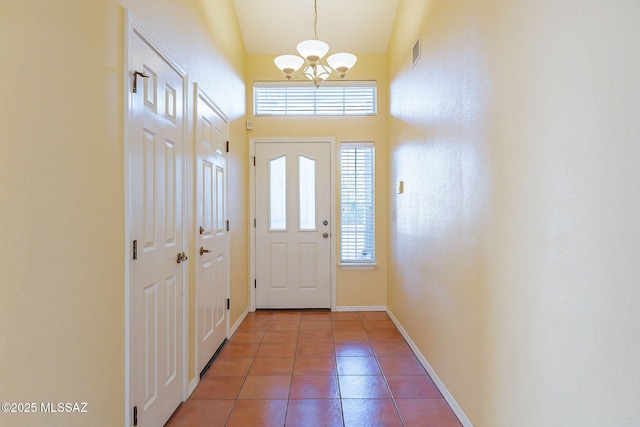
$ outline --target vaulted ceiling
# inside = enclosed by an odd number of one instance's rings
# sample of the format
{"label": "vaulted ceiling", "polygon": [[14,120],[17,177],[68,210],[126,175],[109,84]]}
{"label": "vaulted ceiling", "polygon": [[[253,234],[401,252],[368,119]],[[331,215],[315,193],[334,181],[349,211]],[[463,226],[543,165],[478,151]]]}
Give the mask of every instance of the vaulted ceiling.
{"label": "vaulted ceiling", "polygon": [[[399,0],[317,0],[317,37],[330,45],[330,54],[344,51],[356,54],[385,54],[389,42]],[[248,54],[295,54],[297,42],[314,38],[314,0],[233,0],[245,46]]]}

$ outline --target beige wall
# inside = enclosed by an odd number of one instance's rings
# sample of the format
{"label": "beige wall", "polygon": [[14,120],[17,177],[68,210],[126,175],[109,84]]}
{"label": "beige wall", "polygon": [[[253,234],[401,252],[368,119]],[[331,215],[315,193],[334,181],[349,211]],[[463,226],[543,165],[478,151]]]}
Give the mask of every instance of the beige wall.
{"label": "beige wall", "polygon": [[[371,270],[346,270],[336,267],[336,298],[338,307],[369,306],[386,306],[386,284],[387,272],[386,263],[387,253],[386,246],[387,224],[387,163],[385,159],[387,148],[387,139],[386,134],[388,97],[385,55],[358,55],[358,62],[346,77],[353,80],[376,80],[378,89],[378,112],[377,116],[355,117],[289,117],[253,116],[253,94],[252,89],[254,81],[282,80],[284,76],[273,64],[274,55],[248,55],[246,81],[247,89],[247,115],[253,122],[253,129],[247,132],[247,141],[251,138],[282,137],[334,137],[336,142],[336,194],[338,194],[339,178],[339,141],[374,141],[376,151],[376,255],[378,266]],[[336,197],[336,219],[339,224],[339,197]],[[339,253],[339,237],[335,237],[336,253]]]}
{"label": "beige wall", "polygon": [[[141,0],[69,0],[58,2],[32,0],[6,1],[0,5],[0,130],[0,235],[6,256],[0,257],[0,323],[4,328],[0,342],[0,402],[88,402],[88,414],[0,414],[0,425],[116,426],[124,424],[125,385],[124,320],[125,239],[124,204],[124,79],[124,8],[129,7],[139,23],[187,71],[190,84],[196,81],[231,119],[231,153],[229,159],[229,213],[232,223],[232,317],[236,320],[247,306],[247,236],[246,213],[247,159],[244,130],[244,51],[230,0],[199,1]],[[192,145],[193,86],[189,86],[189,137],[187,147]]]}
{"label": "beige wall", "polygon": [[[390,181],[405,180],[404,195],[391,194],[389,208],[398,220],[389,222],[389,306],[475,426],[566,426],[635,425],[640,423],[640,407],[637,402],[640,367],[636,360],[640,347],[639,311],[640,195],[640,84],[640,33],[635,22],[640,14],[639,2],[549,2],[402,0],[389,53],[390,105],[389,136]],[[415,68],[410,67],[411,48],[419,33],[422,37],[422,58]]]}

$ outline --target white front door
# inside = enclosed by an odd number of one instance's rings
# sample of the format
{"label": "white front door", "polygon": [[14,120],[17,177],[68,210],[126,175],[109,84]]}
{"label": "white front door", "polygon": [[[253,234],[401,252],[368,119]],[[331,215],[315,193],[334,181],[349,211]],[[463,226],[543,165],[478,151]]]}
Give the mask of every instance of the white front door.
{"label": "white front door", "polygon": [[131,401],[134,407],[133,414],[138,426],[162,426],[181,402],[183,397],[183,262],[177,263],[177,255],[183,252],[182,186],[184,99],[183,75],[152,47],[134,29],[131,42],[131,76],[136,82],[136,93],[130,93],[131,117],[129,142],[130,156],[130,201],[131,205],[129,234],[132,240],[129,295]]}
{"label": "white front door", "polygon": [[330,225],[331,193],[331,147],[329,142],[258,142],[255,149],[256,167],[255,183],[256,205],[256,308],[331,308],[330,252],[331,246]]}
{"label": "white front door", "polygon": [[228,238],[226,218],[226,149],[228,135],[226,119],[202,91],[196,88],[197,99],[195,116],[196,136],[196,227],[196,246],[193,258],[196,263],[196,318],[197,364],[198,372],[202,371],[215,352],[227,336],[227,292]]}

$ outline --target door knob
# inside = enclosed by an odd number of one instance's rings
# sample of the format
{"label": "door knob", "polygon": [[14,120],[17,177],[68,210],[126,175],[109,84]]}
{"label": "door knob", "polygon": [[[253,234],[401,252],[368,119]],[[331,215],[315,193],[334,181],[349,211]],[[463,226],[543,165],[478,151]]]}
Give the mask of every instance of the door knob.
{"label": "door knob", "polygon": [[326,232],[322,234],[324,235],[323,236],[324,238],[328,238],[329,236],[330,235]]}
{"label": "door knob", "polygon": [[201,235],[204,234],[205,230],[203,226],[200,226],[199,228],[199,232]]}
{"label": "door knob", "polygon": [[199,252],[200,252],[201,257],[204,253],[210,253],[211,251],[212,250],[203,249],[205,248],[201,247]]}
{"label": "door knob", "polygon": [[179,263],[184,262],[182,261],[187,261],[188,257],[186,256],[185,252],[180,252],[182,253],[178,253],[177,256],[176,262]]}

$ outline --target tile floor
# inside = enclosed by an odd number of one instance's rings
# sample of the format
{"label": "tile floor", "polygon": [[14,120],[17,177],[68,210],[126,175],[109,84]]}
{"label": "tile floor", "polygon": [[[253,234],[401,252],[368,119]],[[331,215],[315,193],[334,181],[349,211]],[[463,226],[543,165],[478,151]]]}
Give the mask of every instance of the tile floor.
{"label": "tile floor", "polygon": [[250,313],[219,354],[189,399],[180,406],[166,425],[167,427],[200,426],[300,427],[430,426],[439,427],[460,426],[459,422],[394,325],[385,312],[299,312],[281,311]]}

